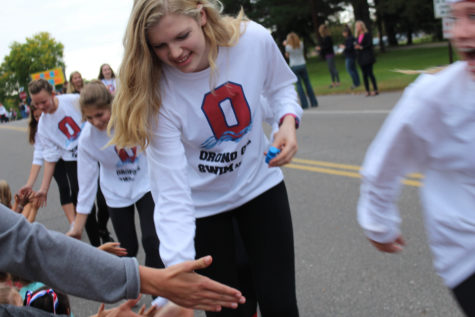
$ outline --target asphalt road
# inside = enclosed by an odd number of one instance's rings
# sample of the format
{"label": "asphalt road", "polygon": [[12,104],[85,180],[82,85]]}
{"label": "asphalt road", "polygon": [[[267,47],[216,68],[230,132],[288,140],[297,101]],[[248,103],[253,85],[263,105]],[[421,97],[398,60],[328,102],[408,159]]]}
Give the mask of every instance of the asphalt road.
{"label": "asphalt road", "polygon": [[[412,179],[402,190],[399,205],[403,220],[402,229],[407,245],[402,253],[390,255],[380,253],[370,246],[356,222],[356,207],[359,189],[358,169],[363,159],[366,149],[401,93],[395,92],[367,98],[362,95],[319,96],[320,107],[305,111],[301,127],[298,132],[299,150],[293,163],[283,169],[291,203],[295,238],[297,293],[301,316],[376,316],[461,316],[451,295],[433,269],[430,252],[427,245],[418,194],[419,179]],[[26,181],[31,163],[32,147],[27,144],[26,120],[0,125],[1,163],[0,178],[7,179],[14,192]],[[50,229],[67,232],[68,226],[59,204],[56,185],[53,181],[48,200],[48,207],[40,210],[37,220]],[[74,316],[86,316],[96,312],[100,304],[72,297],[71,302]],[[151,299],[147,296],[140,302],[149,303]],[[143,263],[143,251],[139,255],[139,261]],[[195,316],[205,316],[200,311]]]}

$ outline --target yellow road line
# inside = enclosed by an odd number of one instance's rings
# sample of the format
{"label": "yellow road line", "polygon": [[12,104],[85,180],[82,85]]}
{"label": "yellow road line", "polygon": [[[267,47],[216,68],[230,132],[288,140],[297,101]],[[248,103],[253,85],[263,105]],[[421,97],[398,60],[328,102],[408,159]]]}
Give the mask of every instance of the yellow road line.
{"label": "yellow road line", "polygon": [[[354,178],[361,178],[361,175],[357,172],[353,172],[333,169],[318,167],[295,164],[290,163],[290,164],[285,165],[285,167],[295,169],[308,171],[327,174],[334,175],[349,177]],[[416,187],[421,187],[422,183],[416,180],[404,179],[402,182],[404,185]],[[330,165],[335,164],[340,166],[344,164],[339,164],[327,162],[324,162]],[[297,161],[295,158],[293,161]]]}
{"label": "yellow road line", "polygon": [[[294,158],[293,157],[292,162],[304,164],[320,166],[334,168],[346,170],[358,171],[362,168],[360,166],[354,165],[343,164],[330,162],[320,161],[310,160],[304,159]],[[407,177],[412,178],[418,179],[422,179],[425,177],[421,174],[417,173],[415,173],[407,175]]]}
{"label": "yellow road line", "polygon": [[23,127],[19,127],[7,125],[3,126],[0,126],[0,129],[11,130],[23,132],[27,132],[27,128]]}

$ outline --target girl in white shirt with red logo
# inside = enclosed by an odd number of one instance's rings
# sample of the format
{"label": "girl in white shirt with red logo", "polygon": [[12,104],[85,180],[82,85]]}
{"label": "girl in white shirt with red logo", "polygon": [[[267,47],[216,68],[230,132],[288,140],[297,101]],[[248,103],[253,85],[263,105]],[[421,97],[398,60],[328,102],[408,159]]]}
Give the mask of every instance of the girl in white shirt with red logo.
{"label": "girl in white shirt with red logo", "polygon": [[[138,146],[146,148],[153,196],[156,204],[155,223],[160,241],[160,254],[166,266],[192,259],[203,254],[211,254],[217,261],[202,273],[230,285],[240,287],[236,265],[233,223],[235,219],[250,261],[253,282],[262,316],[298,316],[295,286],[293,231],[289,205],[282,172],[278,167],[290,162],[297,150],[296,129],[302,111],[294,87],[296,77],[288,66],[269,31],[257,23],[247,20],[242,12],[236,17],[222,16],[219,1],[204,0],[164,1],[136,0],[134,4],[125,36],[125,51],[119,74],[119,89],[114,99],[111,122],[114,132],[112,143],[119,147]],[[264,108],[261,102],[262,96],[268,100],[275,122],[281,123],[272,145],[280,150],[280,154],[266,164],[264,155],[271,145],[263,132]],[[234,316],[241,313],[223,309],[219,316]]]}
{"label": "girl in white shirt with red logo", "polygon": [[78,155],[78,172],[79,192],[78,196],[77,213],[73,228],[67,234],[80,239],[87,218],[92,208],[98,187],[98,179],[109,210],[109,214],[116,234],[122,247],[126,249],[128,256],[135,257],[138,251],[138,242],[134,219],[136,207],[138,211],[142,235],[142,243],[145,253],[145,264],[150,267],[160,268],[164,267],[158,252],[159,243],[153,221],[154,204],[150,190],[147,162],[143,153],[136,147],[125,149],[120,149],[111,145],[107,146],[110,140],[106,130],[110,117],[112,96],[103,83],[97,80],[87,84],[82,90],[79,102],[82,115],[87,122],[84,127],[79,138]]}

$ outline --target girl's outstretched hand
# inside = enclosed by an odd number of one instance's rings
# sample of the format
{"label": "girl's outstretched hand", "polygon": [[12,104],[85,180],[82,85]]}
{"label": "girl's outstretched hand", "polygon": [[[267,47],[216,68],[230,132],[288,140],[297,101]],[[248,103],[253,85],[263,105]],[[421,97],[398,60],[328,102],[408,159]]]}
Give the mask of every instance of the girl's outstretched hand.
{"label": "girl's outstretched hand", "polygon": [[269,162],[269,166],[272,167],[282,166],[291,162],[298,149],[297,139],[296,134],[296,125],[295,118],[290,115],[286,115],[283,120],[278,131],[274,135],[274,141],[272,145],[282,151],[273,159]]}
{"label": "girl's outstretched hand", "polygon": [[141,286],[141,292],[157,296],[161,296],[166,298],[181,306],[189,308],[213,311],[220,311],[222,307],[237,308],[238,304],[243,304],[245,300],[240,291],[217,282],[194,272],[207,267],[211,264],[212,260],[211,256],[207,256],[196,260],[183,262],[169,267],[165,269],[155,269],[148,267],[140,266],[139,270]]}
{"label": "girl's outstretched hand", "polygon": [[370,239],[369,240],[373,246],[381,252],[394,253],[402,251],[404,245],[405,247],[405,242],[402,236],[398,236],[394,242],[384,243],[380,243]]}
{"label": "girl's outstretched hand", "polygon": [[145,317],[153,317],[157,308],[152,307],[145,312],[144,306],[137,314],[131,310],[136,306],[142,296],[140,295],[137,299],[129,300],[125,302],[119,306],[114,308],[105,310],[104,308],[104,304],[101,304],[100,309],[99,307],[98,313],[90,317]]}
{"label": "girl's outstretched hand", "polygon": [[109,253],[119,256],[123,256],[127,255],[127,250],[124,248],[120,247],[120,243],[118,242],[108,242],[99,246],[98,249],[102,250]]}

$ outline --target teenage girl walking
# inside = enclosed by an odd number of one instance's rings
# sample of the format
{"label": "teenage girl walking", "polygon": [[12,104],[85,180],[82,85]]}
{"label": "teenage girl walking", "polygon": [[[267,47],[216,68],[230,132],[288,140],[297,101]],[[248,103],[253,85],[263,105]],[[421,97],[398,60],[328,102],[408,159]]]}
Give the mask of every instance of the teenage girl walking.
{"label": "teenage girl walking", "polygon": [[[40,142],[36,142],[38,125],[39,120],[43,110],[37,108],[32,102],[30,108],[30,117],[28,127],[28,133],[29,143],[34,146],[33,160],[28,179],[26,183],[19,191],[16,195],[23,196],[19,194],[24,192],[31,193],[44,161],[43,154],[43,150]],[[65,171],[64,162],[60,157],[55,165],[53,176],[58,186],[58,190],[60,195],[60,202],[66,217],[70,225],[74,221],[75,213],[71,188],[66,172]]]}
{"label": "teenage girl walking", "polygon": [[[218,1],[200,0],[136,0],[134,5],[125,36],[125,51],[119,74],[120,88],[114,99],[111,122],[115,134],[110,142],[120,148],[135,145],[146,148],[153,196],[155,201],[155,224],[160,241],[160,255],[167,266],[207,254],[213,255],[215,266],[202,271],[207,275],[230,285],[238,286],[233,227],[234,218],[250,260],[253,282],[262,316],[298,316],[295,286],[293,232],[289,204],[280,166],[290,162],[297,150],[296,130],[302,110],[298,103],[294,85],[296,79],[270,34],[263,26],[245,19],[242,12],[236,17],[222,16]],[[280,149],[280,153],[266,165],[264,154],[270,146],[262,128],[264,113],[261,96],[269,101],[275,121],[280,122],[280,127],[274,136],[272,145]],[[218,316],[239,316],[240,312],[223,309]]]}
{"label": "teenage girl walking", "polygon": [[[377,83],[373,70],[373,66],[375,62],[375,57],[373,49],[372,36],[368,31],[363,21],[356,21],[355,26],[355,32],[356,42],[355,47],[357,54],[357,60],[362,72],[364,85],[366,90],[366,96],[374,96],[379,94]],[[373,93],[371,93],[369,83],[369,78],[373,86]]]}
{"label": "teenage girl walking", "polygon": [[126,248],[128,256],[135,257],[138,251],[138,244],[134,218],[135,206],[139,214],[142,237],[142,244],[145,251],[145,265],[150,267],[163,268],[164,266],[160,258],[158,250],[159,244],[153,220],[154,204],[150,190],[150,183],[148,177],[148,169],[145,155],[136,147],[120,149],[112,145],[105,147],[111,141],[106,130],[110,117],[112,96],[104,84],[99,81],[93,81],[85,86],[81,92],[80,101],[81,112],[86,122],[79,139],[78,158],[78,173],[79,189],[76,220],[68,235],[80,238],[86,221],[94,203],[95,194],[97,190],[98,178],[108,207],[110,216],[115,232],[122,247]]}
{"label": "teenage girl walking", "polygon": [[116,77],[114,72],[110,66],[109,64],[102,64],[100,68],[100,70],[98,78],[108,89],[112,95],[113,96],[114,96],[117,88],[116,81]]}
{"label": "teenage girl walking", "polygon": [[[39,121],[36,141],[41,143],[42,150],[44,161],[44,173],[41,185],[39,190],[36,194],[39,200],[39,204],[43,206],[46,205],[47,195],[55,167],[57,161],[62,158],[64,162],[64,172],[71,187],[71,191],[73,198],[73,204],[75,205],[77,201],[78,186],[77,177],[77,150],[78,140],[81,130],[83,124],[81,115],[78,109],[79,94],[68,94],[56,96],[53,95],[53,88],[45,79],[39,79],[30,82],[28,88],[32,99],[34,103],[43,113]],[[86,228],[91,244],[97,247],[101,244],[97,222],[93,217],[89,217]]]}
{"label": "teenage girl walking", "polygon": [[[317,107],[318,103],[313,90],[308,74],[305,60],[304,51],[304,45],[303,43],[295,32],[292,32],[288,34],[286,39],[283,43],[285,47],[285,54],[289,61],[289,65],[297,77],[298,79],[296,85],[302,108],[308,108],[307,96],[310,100],[311,106],[313,107]],[[307,93],[307,95],[304,93],[303,87],[301,81],[302,81]]]}

